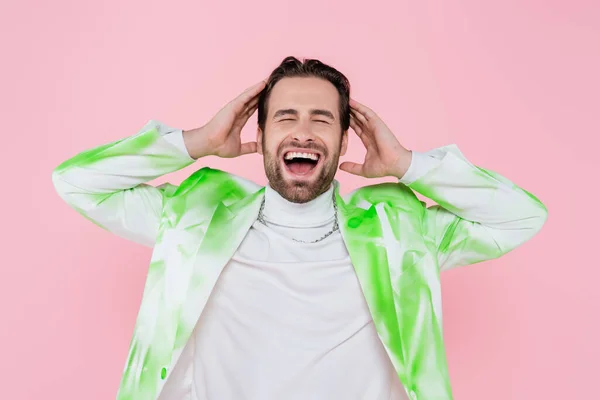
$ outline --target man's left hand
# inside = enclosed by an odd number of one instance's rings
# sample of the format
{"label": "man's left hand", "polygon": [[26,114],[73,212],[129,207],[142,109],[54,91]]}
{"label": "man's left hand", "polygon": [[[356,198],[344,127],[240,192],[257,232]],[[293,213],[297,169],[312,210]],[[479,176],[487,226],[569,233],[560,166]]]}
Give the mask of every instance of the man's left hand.
{"label": "man's left hand", "polygon": [[351,117],[350,125],[367,149],[363,164],[351,162],[344,162],[340,165],[340,169],[349,173],[369,178],[391,176],[402,178],[410,165],[412,158],[412,152],[401,145],[395,136],[378,115],[374,111],[350,98]]}

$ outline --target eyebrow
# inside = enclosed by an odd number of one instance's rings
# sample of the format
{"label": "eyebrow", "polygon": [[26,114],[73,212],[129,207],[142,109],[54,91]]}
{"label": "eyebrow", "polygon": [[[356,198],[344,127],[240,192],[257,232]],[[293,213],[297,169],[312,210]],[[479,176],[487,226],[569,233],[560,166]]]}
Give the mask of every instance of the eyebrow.
{"label": "eyebrow", "polygon": [[[324,109],[311,109],[310,112],[311,116],[318,115],[320,115],[328,118],[332,120],[336,120],[333,114],[329,111]],[[273,117],[274,118],[275,118],[286,115],[293,115],[297,116],[299,114],[297,110],[293,109],[281,109],[276,111]]]}

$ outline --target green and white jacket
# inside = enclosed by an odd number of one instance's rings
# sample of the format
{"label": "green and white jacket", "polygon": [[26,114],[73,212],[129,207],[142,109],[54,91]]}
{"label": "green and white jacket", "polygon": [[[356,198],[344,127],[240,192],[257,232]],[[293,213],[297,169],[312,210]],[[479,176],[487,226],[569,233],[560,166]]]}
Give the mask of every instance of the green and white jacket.
{"label": "green and white jacket", "polygon": [[[440,270],[496,258],[524,243],[540,230],[547,217],[547,210],[536,197],[494,172],[474,166],[461,153],[455,145],[434,149],[427,154],[435,160],[435,165],[425,174],[409,184],[387,183],[363,187],[342,198],[337,180],[335,186],[340,231],[349,253],[379,336],[411,400],[440,400],[452,399],[442,332]],[[98,225],[125,238],[154,248],[139,312],[117,399],[122,400],[142,400],[158,398],[197,322],[221,272],[256,219],[265,189],[252,182],[219,170],[201,167],[178,186],[167,184],[155,187],[145,183],[192,164],[195,160],[164,137],[175,130],[153,119],[133,136],[83,152],[59,165],[53,172],[53,182],[58,193],[71,207]],[[428,207],[418,199],[413,190],[431,199],[438,205]]]}

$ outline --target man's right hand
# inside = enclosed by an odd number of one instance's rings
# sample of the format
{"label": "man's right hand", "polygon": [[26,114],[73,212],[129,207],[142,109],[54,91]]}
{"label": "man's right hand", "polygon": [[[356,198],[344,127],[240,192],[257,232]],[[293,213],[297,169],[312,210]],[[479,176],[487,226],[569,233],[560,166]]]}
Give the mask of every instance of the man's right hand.
{"label": "man's right hand", "polygon": [[191,157],[197,159],[204,156],[213,155],[225,158],[231,158],[256,152],[257,148],[256,142],[241,143],[241,131],[250,117],[256,111],[260,94],[267,84],[264,80],[247,89],[241,94],[222,108],[207,124],[197,129],[184,131],[184,142]]}

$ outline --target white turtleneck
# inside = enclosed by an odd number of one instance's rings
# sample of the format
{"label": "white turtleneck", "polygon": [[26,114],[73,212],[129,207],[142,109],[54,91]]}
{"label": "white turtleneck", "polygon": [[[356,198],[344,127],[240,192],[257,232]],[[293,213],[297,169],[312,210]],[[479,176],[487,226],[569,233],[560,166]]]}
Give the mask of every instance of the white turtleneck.
{"label": "white turtleneck", "polygon": [[331,230],[334,222],[333,187],[312,201],[302,204],[290,203],[268,185],[265,190],[264,224],[256,221],[221,275],[200,318],[193,335],[163,391],[160,399],[177,400],[317,400],[321,399],[368,400],[406,399],[404,391],[377,334],[358,281],[339,230],[317,243],[298,243],[291,238],[307,241],[318,239]]}

